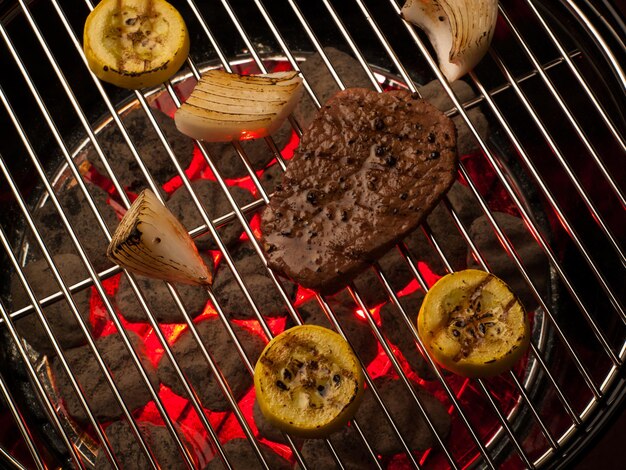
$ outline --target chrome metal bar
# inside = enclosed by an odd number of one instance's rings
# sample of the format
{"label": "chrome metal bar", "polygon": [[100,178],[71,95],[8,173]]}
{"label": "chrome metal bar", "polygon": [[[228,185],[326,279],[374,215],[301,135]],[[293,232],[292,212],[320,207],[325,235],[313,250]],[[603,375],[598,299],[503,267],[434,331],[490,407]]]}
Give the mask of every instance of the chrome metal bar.
{"label": "chrome metal bar", "polygon": [[584,79],[577,66],[566,51],[564,46],[551,29],[533,1],[529,0],[526,2],[540,24],[545,33],[549,36],[551,41],[559,51],[563,59],[567,64],[571,71],[589,99],[594,105],[605,124],[615,139],[620,145],[625,152],[626,150],[626,141],[617,129],[615,125],[589,85]]}
{"label": "chrome metal bar", "polygon": [[555,86],[553,81],[549,78],[540,62],[525,41],[521,33],[512,21],[502,4],[499,4],[499,10],[509,29],[513,34],[521,48],[532,63],[535,69],[539,74],[542,80],[548,88],[577,135],[595,162],[611,189],[619,200],[623,208],[626,207],[626,199],[617,184],[608,171],[604,163],[588,138],[580,125],[576,120],[571,110]]}
{"label": "chrome metal bar", "polygon": [[615,251],[626,265],[626,257],[621,247],[612,232],[586,192],[580,180],[571,167],[554,139],[527,96],[515,82],[515,80],[499,56],[497,52],[491,49],[489,53],[507,79],[512,85],[517,95],[554,155],[569,178],[580,198],[592,217]]}
{"label": "chrome metal bar", "polygon": [[[522,203],[503,174],[490,150],[479,134],[460,103],[423,42],[409,23],[403,20],[407,29],[429,66],[440,82],[475,138],[507,192],[513,200],[523,219],[534,237],[540,241],[542,247],[550,257],[548,246]],[[580,360],[572,346],[570,341],[559,326],[555,319],[523,267],[521,261],[491,213],[462,163],[459,170],[478,200],[483,211],[496,232],[498,237],[504,244],[507,252],[511,255],[518,269],[533,292],[534,296],[545,310],[553,323],[558,334],[573,360],[576,366],[595,397],[599,397],[600,393],[585,367]],[[395,0],[390,0],[391,5],[400,13]]]}
{"label": "chrome metal bar", "polygon": [[[104,372],[113,393],[120,406],[127,418],[132,419],[130,412],[127,408],[94,343],[89,330],[66,286],[60,273],[56,266],[24,201],[3,160],[0,160],[0,167],[13,193],[32,232],[57,283],[60,287],[74,317],[86,338],[97,360],[99,366]],[[49,338],[66,374],[70,380],[71,385],[104,447],[107,456],[112,458],[111,462],[116,467],[108,442],[90,407],[86,401],[79,384],[71,370],[63,352],[42,310],[37,304],[36,296],[9,245],[7,253],[33,306],[44,329]],[[13,124],[19,132],[29,155],[39,174],[57,210],[60,210],[63,221],[67,224],[67,220],[61,209],[57,198],[48,182],[29,141],[2,89],[0,87],[0,99],[13,120]],[[78,241],[73,235],[73,242]],[[0,32],[4,31],[0,24]]]}
{"label": "chrome metal bar", "polygon": [[[45,410],[52,423],[56,433],[57,433],[70,454],[70,457],[75,464],[77,468],[84,468],[84,465],[74,444],[69,439],[63,428],[55,409],[42,384],[37,374],[25,349],[20,336],[12,322],[4,305],[0,301],[0,313],[12,339],[18,350],[20,357],[27,369],[28,374],[38,395],[44,404]],[[10,252],[11,246],[2,227],[0,227],[0,241],[7,252]],[[44,328],[48,325],[44,324]]]}
{"label": "chrome metal bar", "polygon": [[[569,234],[571,239],[577,246],[601,287],[623,320],[626,321],[626,316],[618,300],[599,271],[579,237],[576,231],[571,225],[568,218],[562,211],[552,193],[532,162],[518,138],[508,124],[502,113],[482,84],[478,77],[472,74],[474,82],[485,98],[491,109],[527,167],[539,185],[542,192],[550,202],[553,209],[557,213],[559,221]],[[556,269],[568,291],[579,307],[593,330],[596,337],[614,364],[619,364],[619,360],[610,347],[605,337],[590,314],[587,308],[583,303],[557,259],[551,248],[546,244],[546,253],[550,258],[552,266]],[[543,239],[540,243],[544,244]]]}
{"label": "chrome metal bar", "polygon": [[30,453],[38,470],[44,470],[46,467],[40,456],[27,423],[14,400],[10,391],[1,373],[0,375],[0,391],[4,399],[4,400],[12,415],[15,423]]}
{"label": "chrome metal bar", "polygon": [[21,470],[27,470],[27,468],[18,460],[2,447],[0,445],[0,456],[10,463],[13,467],[14,468]]}

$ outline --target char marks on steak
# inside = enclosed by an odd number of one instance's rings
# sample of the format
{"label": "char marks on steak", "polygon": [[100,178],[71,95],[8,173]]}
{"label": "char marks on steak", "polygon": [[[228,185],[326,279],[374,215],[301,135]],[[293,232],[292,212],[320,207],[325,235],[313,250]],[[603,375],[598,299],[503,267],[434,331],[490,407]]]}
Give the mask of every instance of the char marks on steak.
{"label": "char marks on steak", "polygon": [[450,187],[455,179],[457,167],[456,130],[451,120],[426,101],[407,91],[374,92],[366,89],[355,88],[339,92],[329,100],[306,130],[280,185],[261,216],[262,244],[271,267],[306,287],[327,294],[337,291],[367,266],[375,261],[420,224]]}

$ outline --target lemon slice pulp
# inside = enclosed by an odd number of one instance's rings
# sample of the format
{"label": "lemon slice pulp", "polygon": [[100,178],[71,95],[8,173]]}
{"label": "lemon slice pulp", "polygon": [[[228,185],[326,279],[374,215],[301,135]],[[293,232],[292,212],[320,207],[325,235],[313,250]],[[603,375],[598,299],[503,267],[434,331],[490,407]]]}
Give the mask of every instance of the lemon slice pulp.
{"label": "lemon slice pulp", "polygon": [[189,36],[184,20],[176,9],[164,0],[102,0],[87,17],[84,28],[83,47],[90,68],[96,76],[102,80],[123,88],[134,89],[159,85],[170,78],[182,66],[189,52]]}
{"label": "lemon slice pulp", "polygon": [[345,340],[338,334],[326,328],[314,325],[302,325],[287,330],[270,341],[256,363],[254,377],[255,389],[260,410],[268,421],[276,427],[296,436],[308,438],[318,438],[323,437],[341,428],[354,415],[362,399],[364,378],[358,360]]}

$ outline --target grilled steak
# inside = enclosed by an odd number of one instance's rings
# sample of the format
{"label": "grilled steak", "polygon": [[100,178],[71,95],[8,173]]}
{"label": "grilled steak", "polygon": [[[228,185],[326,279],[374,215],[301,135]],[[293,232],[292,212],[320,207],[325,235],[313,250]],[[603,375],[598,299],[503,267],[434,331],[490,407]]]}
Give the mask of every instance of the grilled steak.
{"label": "grilled steak", "polygon": [[338,93],[328,101],[306,130],[279,186],[262,215],[262,244],[271,267],[306,287],[327,294],[335,292],[419,225],[454,182],[457,167],[456,132],[453,122],[430,104],[407,91],[393,91],[381,94],[365,89],[349,89]]}

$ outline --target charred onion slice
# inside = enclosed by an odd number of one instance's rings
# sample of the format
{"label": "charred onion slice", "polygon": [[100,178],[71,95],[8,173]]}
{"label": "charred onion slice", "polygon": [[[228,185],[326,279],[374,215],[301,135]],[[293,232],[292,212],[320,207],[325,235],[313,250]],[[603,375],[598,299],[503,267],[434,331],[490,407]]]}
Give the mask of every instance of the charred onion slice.
{"label": "charred onion slice", "polygon": [[402,17],[425,31],[437,55],[440,69],[449,82],[453,82],[474,68],[487,52],[494,33],[498,12],[498,0],[407,0],[401,11]]}
{"label": "charred onion slice", "polygon": [[279,72],[262,75],[242,75],[216,70],[211,70],[204,73],[189,97],[175,114],[175,122],[181,132],[193,138],[210,142],[227,142],[235,140],[243,140],[268,136],[276,131],[292,111],[299,100],[302,92],[302,80],[296,72]]}
{"label": "charred onion slice", "polygon": [[113,262],[133,272],[157,279],[188,284],[209,285],[212,281],[211,273],[201,258],[193,241],[186,230],[176,218],[156,197],[152,191],[146,189],[137,198],[124,216],[114,234],[107,250],[107,255]]}
{"label": "charred onion slice", "polygon": [[469,269],[444,276],[428,291],[421,306],[417,321],[418,333],[428,351],[435,361],[445,368],[459,375],[467,377],[485,377],[499,374],[511,368],[521,357],[527,349],[530,339],[530,331],[528,319],[523,306],[505,283],[494,275],[478,270]]}
{"label": "charred onion slice", "polygon": [[362,398],[364,378],[358,361],[348,344],[340,335],[328,329],[313,325],[302,325],[290,329],[275,337],[265,348],[255,366],[254,379],[257,400],[261,411],[267,420],[276,427],[288,433],[305,438],[321,438],[339,429],[354,415]]}
{"label": "charred onion slice", "polygon": [[155,86],[169,79],[182,65],[186,59],[189,51],[189,36],[184,20],[176,9],[164,0],[102,0],[87,17],[84,29],[83,47],[90,68],[96,76],[102,80],[123,88],[135,89],[145,87]]}

